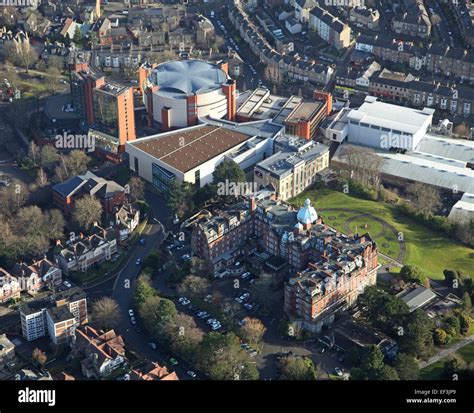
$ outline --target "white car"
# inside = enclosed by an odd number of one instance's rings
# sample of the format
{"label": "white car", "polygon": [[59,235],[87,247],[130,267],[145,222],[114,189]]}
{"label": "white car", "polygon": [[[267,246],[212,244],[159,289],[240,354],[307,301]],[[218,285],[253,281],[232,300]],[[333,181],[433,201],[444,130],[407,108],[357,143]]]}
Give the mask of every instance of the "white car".
{"label": "white car", "polygon": [[132,325],[136,325],[137,323],[136,319],[134,318],[136,317],[131,317],[131,321]]}
{"label": "white car", "polygon": [[195,378],[197,376],[196,373],[190,370],[191,371],[187,371],[187,373],[190,377]]}
{"label": "white car", "polygon": [[213,324],[211,327],[212,330],[215,331],[221,328],[221,325],[219,324]]}
{"label": "white car", "polygon": [[63,284],[65,286],[68,288],[71,288],[72,286],[68,281],[64,281]]}
{"label": "white car", "polygon": [[178,301],[184,306],[188,305],[190,304],[190,300],[185,297],[180,297]]}
{"label": "white car", "polygon": [[148,345],[154,350],[158,349],[157,348],[157,344],[153,342],[148,343]]}
{"label": "white car", "polygon": [[241,276],[242,279],[244,279],[248,278],[251,274],[250,272],[244,272]]}
{"label": "white car", "polygon": [[128,312],[128,313],[130,317],[134,317],[134,313],[133,309],[129,309]]}
{"label": "white car", "polygon": [[188,254],[184,254],[181,258],[182,260],[187,261],[191,260],[191,256]]}

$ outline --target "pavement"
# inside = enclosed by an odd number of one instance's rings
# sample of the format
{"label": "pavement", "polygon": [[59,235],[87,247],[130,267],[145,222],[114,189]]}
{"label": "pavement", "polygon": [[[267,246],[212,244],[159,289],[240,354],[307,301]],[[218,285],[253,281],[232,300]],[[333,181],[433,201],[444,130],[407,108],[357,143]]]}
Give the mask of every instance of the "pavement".
{"label": "pavement", "polygon": [[442,349],[434,356],[425,362],[420,363],[419,367],[422,369],[437,362],[438,361],[456,352],[465,346],[474,342],[474,334],[467,337],[456,343],[448,348]]}

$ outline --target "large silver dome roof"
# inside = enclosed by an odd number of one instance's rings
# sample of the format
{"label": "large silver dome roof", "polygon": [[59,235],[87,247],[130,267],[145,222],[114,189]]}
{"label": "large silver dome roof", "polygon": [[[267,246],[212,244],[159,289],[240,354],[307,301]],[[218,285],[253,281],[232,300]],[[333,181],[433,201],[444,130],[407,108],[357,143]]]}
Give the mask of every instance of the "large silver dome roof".
{"label": "large silver dome roof", "polygon": [[227,81],[227,74],[216,65],[202,60],[177,60],[164,63],[157,66],[153,71],[150,80],[159,87],[158,93],[168,93],[177,97],[182,97],[217,89]]}

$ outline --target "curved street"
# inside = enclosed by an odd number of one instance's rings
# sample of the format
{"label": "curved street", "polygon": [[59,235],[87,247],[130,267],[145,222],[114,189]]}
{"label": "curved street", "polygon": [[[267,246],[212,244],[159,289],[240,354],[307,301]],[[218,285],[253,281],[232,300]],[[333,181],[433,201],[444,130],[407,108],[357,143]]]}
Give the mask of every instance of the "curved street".
{"label": "curved street", "polygon": [[[191,379],[186,372],[195,369],[176,356],[171,354],[165,349],[160,348],[153,350],[148,343],[152,340],[145,331],[138,332],[131,323],[128,311],[132,306],[134,283],[140,271],[140,267],[136,265],[136,261],[139,257],[142,261],[155,247],[160,246],[166,236],[164,225],[170,230],[172,226],[171,216],[163,200],[152,191],[146,191],[146,199],[153,211],[153,217],[145,228],[142,238],[146,240],[143,246],[138,243],[127,252],[128,256],[125,263],[115,275],[100,283],[86,289],[88,296],[92,301],[104,296],[110,296],[116,300],[120,307],[121,315],[121,320],[117,329],[124,339],[127,348],[135,352],[148,361],[154,361],[167,366],[169,370],[176,372],[181,380]],[[177,366],[171,366],[167,359],[172,356],[180,362]],[[203,377],[198,374],[198,378]]]}

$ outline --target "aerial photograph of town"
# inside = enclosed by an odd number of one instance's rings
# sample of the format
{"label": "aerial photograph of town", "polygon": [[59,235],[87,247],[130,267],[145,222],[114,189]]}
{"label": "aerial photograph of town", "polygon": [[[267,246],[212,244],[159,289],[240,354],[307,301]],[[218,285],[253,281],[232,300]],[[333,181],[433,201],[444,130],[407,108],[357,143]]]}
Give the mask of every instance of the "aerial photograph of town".
{"label": "aerial photograph of town", "polygon": [[370,380],[373,385],[411,386],[402,402],[447,409],[459,407],[460,388],[474,379],[474,1],[465,0],[0,0],[0,381],[0,390],[10,383],[15,402],[25,406],[54,406],[60,397],[62,381],[69,381],[67,402],[81,404],[79,393],[94,392],[108,399],[114,390],[146,386],[125,382],[153,381],[157,391],[171,381],[189,390],[205,381],[232,387],[237,380],[277,388],[284,380],[303,399],[312,389],[355,388]]}

